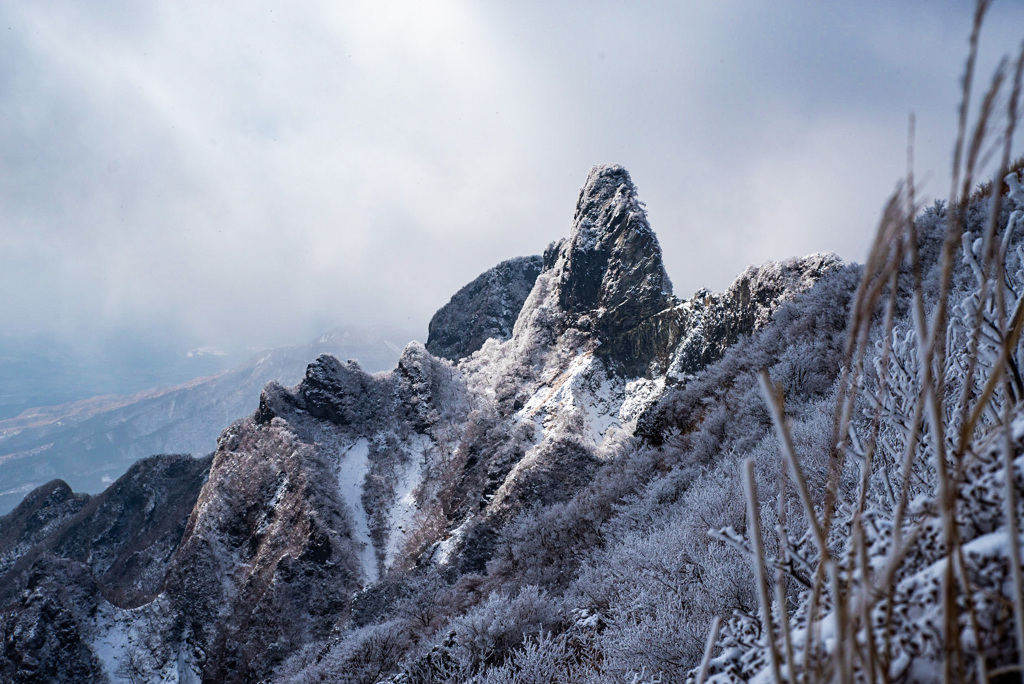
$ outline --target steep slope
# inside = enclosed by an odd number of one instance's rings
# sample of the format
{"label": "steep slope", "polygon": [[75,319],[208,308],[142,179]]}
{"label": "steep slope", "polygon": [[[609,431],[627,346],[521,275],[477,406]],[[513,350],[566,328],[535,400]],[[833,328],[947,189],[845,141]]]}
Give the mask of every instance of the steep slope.
{"label": "steep slope", "polygon": [[[9,549],[28,547],[14,563],[0,573],[0,605],[13,600],[21,590],[34,562],[43,554],[55,555],[86,564],[109,598],[119,605],[130,606],[151,600],[159,593],[169,560],[181,539],[184,527],[210,469],[210,458],[198,459],[180,455],[149,457],[138,462],[104,492],[96,496],[71,495],[66,484],[58,480],[38,490],[54,492],[39,506],[22,506],[0,520],[2,529],[11,530],[0,543],[0,558],[13,554]],[[65,515],[70,502],[83,502],[72,516]],[[50,517],[56,523],[38,527],[33,522]]]}
{"label": "steep slope", "polygon": [[[472,327],[474,334],[447,347],[462,354],[486,334],[480,348],[455,363],[435,356],[417,342],[407,346],[393,371],[371,375],[356,364],[320,355],[293,389],[271,382],[262,392],[256,412],[222,432],[210,469],[172,557],[166,563],[162,591],[146,604],[96,599],[102,568],[61,570],[79,546],[49,546],[36,565],[35,585],[61,571],[78,592],[45,609],[59,616],[65,603],[74,632],[108,675],[127,662],[147,677],[190,674],[219,682],[267,678],[291,655],[309,643],[323,643],[357,617],[360,625],[386,618],[413,579],[429,569],[453,580],[485,572],[504,528],[530,507],[564,503],[586,488],[607,460],[629,441],[637,422],[669,385],[684,383],[734,343],[769,322],[775,309],[839,265],[836,258],[821,255],[747,271],[726,293],[680,300],[672,294],[658,244],[628,173],[618,165],[593,168],[581,191],[570,236],[550,246],[509,335],[501,327],[507,312]],[[482,283],[461,292],[450,311],[489,311],[494,301],[510,308],[519,298],[503,299],[506,288],[485,273]],[[3,616],[8,633],[23,634],[43,618],[28,588]],[[98,617],[80,625],[85,605]],[[57,645],[68,652],[74,639],[62,639]],[[135,651],[140,639],[147,644],[144,658]],[[79,667],[93,667],[84,655]]]}
{"label": "steep slope", "polygon": [[331,353],[343,358],[356,358],[373,371],[392,367],[408,337],[400,331],[377,329],[350,329],[333,330],[307,345],[272,350],[235,369],[213,377],[198,379],[180,386],[150,390],[129,397],[104,397],[68,405],[29,410],[14,418],[0,422],[0,514],[12,509],[27,492],[54,478],[63,478],[75,491],[99,492],[137,459],[156,453],[180,453],[207,454],[215,448],[217,435],[227,424],[251,412],[265,383],[275,380],[291,385],[300,379],[309,361],[321,353]]}

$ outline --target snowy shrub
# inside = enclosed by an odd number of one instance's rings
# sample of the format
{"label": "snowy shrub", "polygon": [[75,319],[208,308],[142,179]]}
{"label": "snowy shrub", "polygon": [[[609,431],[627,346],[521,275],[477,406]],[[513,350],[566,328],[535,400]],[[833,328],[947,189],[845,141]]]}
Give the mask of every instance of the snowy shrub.
{"label": "snowy shrub", "polygon": [[[593,649],[592,641],[584,630],[573,630],[557,636],[547,633],[526,637],[503,665],[489,669],[471,680],[471,684],[597,684],[609,681],[607,673],[603,670],[598,653]],[[640,684],[640,677],[629,680]]]}
{"label": "snowy shrub", "polygon": [[[968,198],[975,160],[984,140],[991,105],[1007,75],[1003,70],[986,96],[976,134],[969,138],[958,203],[935,205],[916,220],[908,214],[914,198],[898,191],[888,206],[857,295],[835,414],[835,445],[801,448],[792,421],[784,412],[777,377],[762,376],[761,385],[786,464],[783,471],[803,505],[808,533],[797,538],[781,504],[773,512],[773,493],[763,487],[753,460],[745,462],[746,530],[734,543],[750,557],[759,606],[756,616],[737,611],[723,623],[714,623],[704,661],[689,674],[692,681],[943,681],[989,681],[1017,674],[1024,651],[1024,598],[1019,535],[1024,487],[1024,385],[1020,379],[1021,330],[1024,325],[1024,288],[1017,222],[1024,219],[1024,197],[1016,172],[1006,175],[1024,65],[1023,50],[1014,75],[1001,167],[996,181]],[[826,464],[824,490],[815,484],[814,465]]]}
{"label": "snowy shrub", "polygon": [[389,621],[355,630],[308,665],[291,676],[288,681],[294,684],[324,684],[342,681],[353,684],[373,684],[391,672],[411,646],[410,635],[401,621]]}
{"label": "snowy shrub", "polygon": [[493,594],[484,602],[449,624],[456,636],[452,653],[465,671],[477,672],[488,666],[500,664],[516,645],[520,644],[527,635],[543,633],[559,626],[559,601],[535,587],[528,586],[512,597],[502,594]]}

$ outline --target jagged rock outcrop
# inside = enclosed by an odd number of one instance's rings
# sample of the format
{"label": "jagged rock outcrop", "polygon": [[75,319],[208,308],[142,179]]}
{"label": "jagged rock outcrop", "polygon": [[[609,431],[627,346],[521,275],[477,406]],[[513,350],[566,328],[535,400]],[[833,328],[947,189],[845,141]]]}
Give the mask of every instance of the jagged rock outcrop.
{"label": "jagged rock outcrop", "polygon": [[270,425],[256,425],[246,420],[225,432],[211,468],[209,482],[203,489],[168,572],[165,588],[170,606],[184,626],[185,641],[205,680],[231,682],[265,677],[275,665],[310,638],[324,638],[335,624],[346,621],[352,593],[360,586],[359,560],[353,545],[354,525],[339,493],[332,467],[319,453],[302,443],[278,420]]}
{"label": "jagged rock outcrop", "polygon": [[210,467],[210,459],[196,459],[186,456],[155,456],[140,461],[99,496],[73,495],[67,485],[59,480],[41,487],[12,512],[0,519],[0,558],[18,557],[16,561],[0,567],[0,604],[3,608],[3,656],[0,660],[0,679],[15,682],[104,681],[106,677],[125,677],[114,662],[104,662],[98,654],[103,651],[104,617],[155,600],[162,590],[165,576]]}
{"label": "jagged rock outcrop", "polygon": [[94,497],[73,494],[63,481],[51,482],[38,490],[13,512],[1,518],[0,558],[18,557],[14,563],[0,565],[0,606],[14,600],[24,587],[37,559],[47,554],[80,562],[86,565],[109,600],[122,607],[130,607],[151,600],[159,593],[171,557],[177,547],[210,467],[210,459],[163,455],[140,460],[105,491]]}
{"label": "jagged rock outcrop", "polygon": [[0,583],[0,606],[10,599],[9,592],[13,591],[14,583],[7,576],[13,566],[33,549],[58,533],[90,500],[90,495],[75,494],[63,480],[53,480],[31,492],[12,512],[0,518],[0,578],[4,578]]}
{"label": "jagged rock outcrop", "polygon": [[637,196],[637,191],[627,171],[617,164],[593,167],[579,194],[570,238],[550,246],[545,255],[545,266],[557,283],[558,304],[567,315],[567,324],[593,334],[600,342],[597,354],[619,367],[626,376],[642,375],[651,359],[657,355],[668,340],[659,334],[660,313],[673,305],[672,286],[664,267],[660,245],[648,222],[645,209]]}
{"label": "jagged rock outcrop", "polygon": [[663,265],[661,250],[629,175],[620,165],[594,167],[580,193],[570,237],[553,244],[545,251],[543,268],[507,342],[492,340],[458,365],[471,391],[492,401],[493,421],[502,426],[498,432],[512,438],[494,439],[490,430],[466,429],[462,447],[471,454],[450,472],[458,473],[458,484],[449,485],[478,507],[448,508],[448,533],[437,558],[476,557],[471,568],[482,568],[493,531],[525,506],[556,501],[585,486],[600,454],[631,434],[644,412],[654,405],[667,384],[678,384],[718,359],[730,345],[768,323],[779,305],[807,288],[840,262],[834,255],[818,255],[746,270],[724,294],[699,293],[689,301],[676,298]]}
{"label": "jagged rock outcrop", "polygon": [[449,426],[464,421],[464,392],[449,362],[431,356],[419,343],[411,343],[392,372],[371,376],[356,364],[325,355],[310,364],[302,382],[290,390],[272,382],[265,390],[253,419],[238,422],[221,435],[211,470],[167,575],[166,593],[173,612],[186,625],[181,637],[205,679],[213,681],[243,681],[266,678],[281,661],[311,639],[323,639],[348,621],[353,594],[406,561],[427,491],[420,488],[447,443]]}
{"label": "jagged rock outcrop", "polygon": [[748,267],[723,293],[713,293],[707,290],[699,291],[674,309],[678,340],[673,351],[668,376],[669,382],[679,382],[693,376],[722,357],[725,351],[742,337],[750,335],[767,324],[780,305],[808,289],[830,271],[842,265],[842,261],[834,254],[826,253]]}
{"label": "jagged rock outcrop", "polygon": [[487,339],[493,338],[503,341],[509,338],[518,315],[542,268],[543,260],[540,255],[514,258],[503,262],[483,273],[452,296],[451,300],[435,313],[428,326],[428,337],[425,347],[433,355],[456,362],[480,349]]}

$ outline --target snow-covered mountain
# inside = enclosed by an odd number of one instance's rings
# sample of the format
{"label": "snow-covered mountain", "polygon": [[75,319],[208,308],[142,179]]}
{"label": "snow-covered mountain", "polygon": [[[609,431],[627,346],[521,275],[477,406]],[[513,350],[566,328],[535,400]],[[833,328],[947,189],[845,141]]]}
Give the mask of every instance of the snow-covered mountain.
{"label": "snow-covered mountain", "polygon": [[[411,342],[392,371],[375,374],[325,353],[318,356],[294,388],[270,381],[254,414],[223,431],[202,485],[192,476],[190,493],[164,497],[166,467],[183,465],[166,457],[144,460],[97,498],[80,497],[58,483],[37,491],[3,521],[4,529],[26,531],[7,535],[7,571],[8,600],[21,597],[7,613],[6,673],[44,667],[115,677],[130,667],[149,676],[235,681],[266,677],[305,645],[322,642],[352,621],[367,622],[385,613],[406,576],[428,566],[454,577],[482,574],[497,553],[496,540],[524,509],[569,502],[629,440],[639,420],[669,387],[686,383],[737,341],[771,322],[774,310],[841,266],[836,256],[820,255],[749,269],[722,295],[703,291],[687,301],[673,296],[658,244],[628,173],[618,165],[594,167],[580,193],[571,233],[537,257],[505,262],[461,290],[432,322],[428,347]],[[125,548],[146,561],[145,579],[126,580],[95,559],[122,556]],[[148,526],[184,531],[173,552],[141,534]],[[130,504],[115,503],[139,488],[149,492],[142,524]],[[107,536],[93,534],[98,509],[111,510]],[[34,591],[44,577],[68,587],[58,593]],[[45,625],[54,610],[64,616],[65,628],[52,634]],[[195,500],[185,524],[180,502]],[[43,560],[26,569],[25,557]],[[80,540],[68,548],[61,539]]]}
{"label": "snow-covered mountain", "polygon": [[18,416],[0,422],[0,513],[10,511],[29,491],[59,476],[77,491],[98,492],[123,473],[135,460],[152,454],[171,453],[207,454],[215,449],[217,434],[234,420],[251,412],[264,385],[273,379],[289,384],[299,381],[309,361],[322,352],[359,360],[371,372],[391,368],[411,335],[397,330],[351,328],[334,330],[305,345],[270,350],[229,371],[178,385],[153,389],[131,395],[98,397],[63,405],[26,410]]}
{"label": "snow-covered mountain", "polygon": [[[537,256],[503,262],[459,291],[431,322],[428,343],[408,343],[392,369],[376,373],[330,354],[318,354],[297,383],[268,382],[246,416],[222,431],[209,457],[155,456],[143,459],[98,496],[76,494],[60,480],[42,485],[0,521],[1,676],[14,681],[340,681],[373,683],[691,682],[771,681],[782,657],[817,680],[854,658],[882,681],[936,681],[938,671],[1009,673],[1018,658],[1012,538],[1024,510],[1024,387],[1018,369],[1024,361],[1024,195],[1014,174],[1004,198],[984,189],[952,212],[939,202],[915,217],[890,216],[865,268],[823,254],[747,268],[725,292],[676,297],[662,263],[661,250],[628,172],[617,166],[598,166],[582,186],[570,232]],[[931,319],[949,351],[940,359],[917,339]],[[963,639],[954,664],[943,634],[956,628]],[[936,368],[945,384],[942,394],[921,391]],[[962,233],[960,254],[945,248],[950,224]],[[948,303],[946,319],[927,315]],[[936,395],[949,402],[924,412]]]}

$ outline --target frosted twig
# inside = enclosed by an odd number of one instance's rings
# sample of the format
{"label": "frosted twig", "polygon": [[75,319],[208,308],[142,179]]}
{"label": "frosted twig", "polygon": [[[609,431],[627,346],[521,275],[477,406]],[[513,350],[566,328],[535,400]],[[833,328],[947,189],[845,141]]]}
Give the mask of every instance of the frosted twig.
{"label": "frosted twig", "polygon": [[711,659],[718,636],[722,621],[721,616],[716,616],[713,621],[706,644],[697,680],[697,684],[704,684],[709,672]]}
{"label": "frosted twig", "polygon": [[754,557],[758,588],[758,596],[761,608],[765,644],[770,654],[771,665],[775,683],[781,681],[779,653],[774,640],[774,631],[771,600],[768,594],[761,523],[753,460],[748,458],[743,462],[743,483],[747,500],[747,510],[751,541],[754,548]]}

